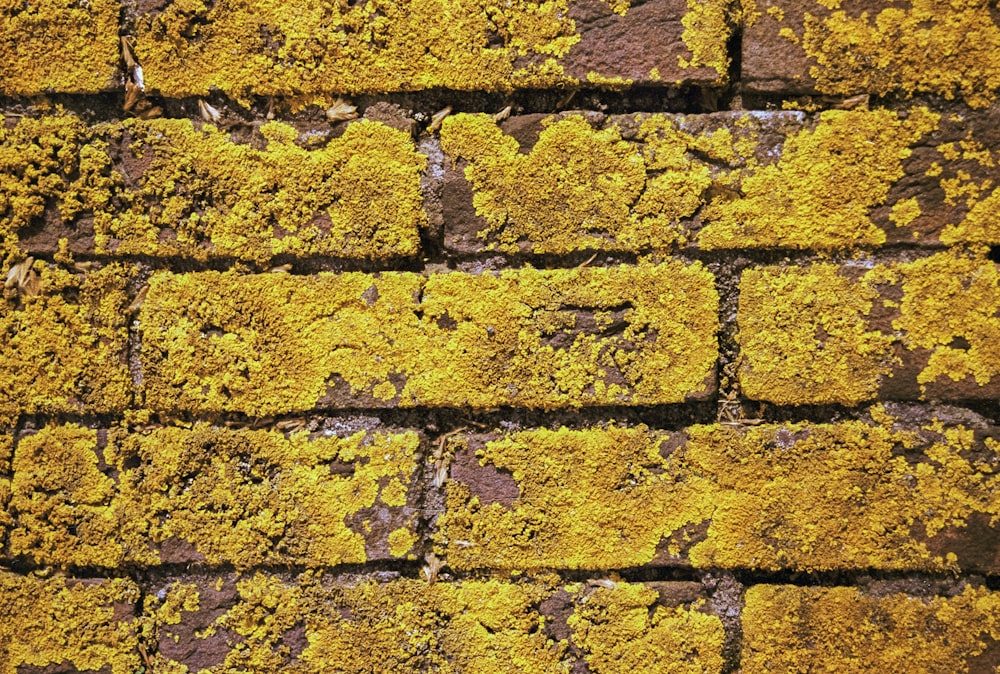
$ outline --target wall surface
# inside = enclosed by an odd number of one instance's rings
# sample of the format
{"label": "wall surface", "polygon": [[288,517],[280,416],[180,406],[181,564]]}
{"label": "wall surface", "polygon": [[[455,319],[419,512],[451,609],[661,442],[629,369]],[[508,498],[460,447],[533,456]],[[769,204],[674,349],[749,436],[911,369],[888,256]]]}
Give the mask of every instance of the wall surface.
{"label": "wall surface", "polygon": [[357,1],[39,0],[0,6],[0,472],[0,674],[244,672],[691,673],[835,672],[1000,673],[1000,10],[989,0],[371,0]]}

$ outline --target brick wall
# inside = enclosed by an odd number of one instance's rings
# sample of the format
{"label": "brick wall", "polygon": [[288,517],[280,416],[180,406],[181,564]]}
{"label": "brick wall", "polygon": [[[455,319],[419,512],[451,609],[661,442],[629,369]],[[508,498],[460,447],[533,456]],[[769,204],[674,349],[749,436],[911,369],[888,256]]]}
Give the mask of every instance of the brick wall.
{"label": "brick wall", "polygon": [[0,313],[0,674],[244,672],[726,672],[1000,672],[1000,163],[1000,10],[987,0],[743,0],[436,0],[263,3],[42,1],[0,8],[0,259],[4,285]]}

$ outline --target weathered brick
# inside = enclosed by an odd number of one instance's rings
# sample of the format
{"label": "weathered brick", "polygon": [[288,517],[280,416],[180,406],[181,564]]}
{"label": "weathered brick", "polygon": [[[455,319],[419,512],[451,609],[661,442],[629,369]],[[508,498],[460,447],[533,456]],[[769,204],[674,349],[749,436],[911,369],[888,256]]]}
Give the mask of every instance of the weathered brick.
{"label": "weathered brick", "polygon": [[86,3],[67,3],[56,0],[40,0],[32,3],[11,3],[0,9],[0,59],[3,63],[3,76],[0,80],[0,94],[18,96],[36,96],[49,93],[94,93],[111,89],[118,74],[119,52],[119,29],[118,22],[120,3],[114,0],[91,0]]}
{"label": "weathered brick", "polygon": [[133,271],[131,267],[115,264],[90,272],[71,271],[29,258],[10,269],[6,277],[8,281],[0,307],[0,371],[6,390],[0,401],[0,425],[8,425],[20,414],[51,413],[101,413],[121,411],[129,404],[131,393],[131,376],[126,365],[128,282]]}
{"label": "weathered brick", "polygon": [[140,314],[146,404],[162,411],[238,411],[257,416],[326,407],[499,406],[552,407],[613,404],[661,404],[708,396],[714,385],[718,298],[711,275],[699,264],[668,263],[593,269],[536,270],[528,268],[495,274],[435,273],[426,278],[413,273],[288,275],[240,275],[233,273],[154,274]]}
{"label": "weathered brick", "polygon": [[741,277],[739,315],[741,357],[740,384],[749,398],[783,404],[837,403],[851,405],[878,397],[885,399],[995,399],[1000,392],[1000,273],[994,263],[978,255],[950,251],[902,264],[838,266],[829,262],[790,268],[766,267],[747,270]]}
{"label": "weathered brick", "polygon": [[1000,663],[1000,595],[985,588],[969,586],[954,596],[912,596],[902,592],[880,595],[866,594],[852,587],[819,588],[772,585],[758,585],[747,589],[745,607],[742,614],[743,644],[742,671],[748,674],[797,671],[974,672],[993,672]]}
{"label": "weathered brick", "polygon": [[[687,583],[628,584],[606,581],[607,587],[592,588],[579,583],[562,587],[498,580],[428,583],[423,580],[362,581],[349,584],[319,584],[315,578],[284,580],[259,574],[242,580],[230,577],[213,584],[202,579],[179,579],[161,589],[155,611],[160,627],[156,665],[166,668],[184,665],[194,671],[220,672],[250,670],[264,674],[296,665],[296,671],[391,672],[411,671],[512,672],[566,672],[578,657],[596,674],[673,671],[718,672],[722,669],[723,626],[719,618],[709,614],[698,585]],[[570,639],[579,656],[569,653]]]}
{"label": "weathered brick", "polygon": [[139,588],[129,579],[75,579],[58,576],[46,579],[16,574],[0,569],[0,672],[8,674],[98,671],[113,674],[131,674],[142,669],[136,632],[136,604],[140,598]]}
{"label": "weathered brick", "polygon": [[[263,125],[254,139],[262,148],[235,140],[233,134],[183,119],[136,120],[90,125],[69,114],[25,119],[0,134],[0,233],[4,234],[6,252],[13,253],[20,247],[31,252],[54,253],[62,244],[75,253],[196,258],[235,258],[263,262],[277,256],[329,256],[376,259],[412,256],[418,251],[420,228],[426,225],[420,181],[426,162],[407,133],[365,119],[350,123],[341,136],[329,139],[330,129],[300,136],[295,128],[277,121]],[[308,145],[319,136],[327,142],[320,147]]]}
{"label": "weathered brick", "polygon": [[489,115],[456,114],[444,120],[440,139],[447,158],[440,184],[446,248],[462,254],[491,250],[559,255],[587,249],[644,251],[692,246],[708,249],[773,248],[818,249],[872,248],[886,244],[1000,243],[1000,231],[995,224],[993,187],[1000,179],[1000,109],[944,114],[917,107],[898,111],[883,109],[828,110],[812,117],[799,112],[735,112],[700,115],[637,115],[608,117],[597,112],[516,116],[497,124]]}
{"label": "weathered brick", "polygon": [[995,428],[928,419],[923,423],[899,423],[885,415],[882,425],[865,423],[765,425],[754,427],[731,425],[694,426],[681,433],[615,427],[574,430],[536,430],[505,434],[453,436],[447,451],[456,452],[447,486],[447,511],[438,519],[439,543],[446,547],[449,566],[456,569],[608,569],[667,564],[771,570],[881,569],[886,570],[995,570],[1000,567],[1000,528],[994,523],[1000,513],[1000,488],[992,468],[1000,458]]}
{"label": "weathered brick", "polygon": [[932,93],[950,100],[958,96],[974,107],[986,107],[993,101],[1000,86],[1000,28],[994,6],[986,0],[961,0],[944,4],[909,0],[905,2],[848,0],[834,3],[821,0],[764,0],[755,4],[755,18],[748,21],[743,40],[742,75],[745,88],[750,91],[784,94],[817,92],[836,96]]}
{"label": "weathered brick", "polygon": [[726,79],[728,63],[726,48],[736,4],[723,0],[704,2],[657,0],[635,4],[619,0],[559,0],[547,3],[520,1],[501,6],[477,0],[469,2],[437,1],[378,2],[348,7],[326,7],[300,1],[265,10],[229,0],[193,9],[177,6],[141,11],[136,19],[136,54],[143,66],[149,90],[171,97],[205,95],[215,88],[244,101],[252,96],[292,95],[309,102],[330,93],[376,93],[441,88],[461,90],[506,90],[516,87],[551,87],[582,83],[611,84],[673,82],[718,85]]}
{"label": "weathered brick", "polygon": [[70,424],[49,426],[19,439],[14,455],[10,502],[5,514],[10,521],[9,555],[35,564],[115,568],[124,563],[144,565],[199,562],[247,568],[268,563],[325,566],[413,556],[418,550],[414,485],[418,436],[414,433],[359,432],[345,437],[294,433],[287,438],[278,431],[221,429],[202,424],[190,428],[164,427],[144,433],[90,429]]}

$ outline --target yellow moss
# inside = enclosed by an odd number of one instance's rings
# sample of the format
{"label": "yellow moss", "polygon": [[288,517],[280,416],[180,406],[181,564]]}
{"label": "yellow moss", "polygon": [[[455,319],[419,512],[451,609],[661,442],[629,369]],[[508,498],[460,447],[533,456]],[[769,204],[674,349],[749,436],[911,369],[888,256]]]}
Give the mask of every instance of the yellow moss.
{"label": "yellow moss", "polygon": [[[312,409],[338,380],[343,392],[378,405],[376,398],[366,398],[375,386],[391,380],[398,390],[398,405],[491,407],[506,404],[544,408],[564,405],[678,402],[702,392],[715,364],[718,298],[711,275],[700,265],[667,264],[541,271],[528,268],[495,275],[437,274],[426,279],[410,273],[319,275],[305,277],[271,274],[241,277],[233,273],[154,274],[139,316],[144,332],[142,355],[148,405],[161,410],[241,411],[256,416]],[[589,316],[592,312],[614,310],[621,328],[610,332],[587,326],[559,329],[551,322],[552,314]]]}
{"label": "yellow moss", "polygon": [[[988,463],[964,459],[961,453],[975,448],[968,428],[941,428],[927,441],[919,433],[854,422],[835,424],[764,425],[739,429],[724,425],[690,427],[686,439],[644,429],[539,430],[516,433],[487,443],[479,453],[480,463],[508,472],[519,490],[515,503],[483,503],[465,482],[448,482],[446,512],[438,519],[439,538],[452,569],[622,568],[650,564],[661,550],[687,558],[696,567],[821,570],[841,569],[942,570],[957,568],[946,539],[934,540],[945,528],[963,528],[974,513],[999,518],[998,484]],[[665,459],[660,453],[665,446],[673,449]]]}
{"label": "yellow moss", "polygon": [[711,183],[709,165],[695,158],[692,150],[703,151],[704,144],[729,157],[733,152],[731,135],[722,134],[712,140],[693,137],[678,130],[673,121],[659,114],[644,120],[638,133],[643,145],[624,142],[617,127],[596,130],[581,115],[548,122],[529,154],[520,154],[516,140],[503,134],[490,115],[462,114],[448,117],[441,128],[442,147],[449,155],[469,161],[464,173],[474,189],[473,205],[489,226],[478,234],[490,240],[488,247],[514,253],[525,243],[534,253],[563,253],[590,248],[621,249],[669,248],[685,242],[685,230],[680,221],[693,215],[702,204],[702,194]]}
{"label": "yellow moss", "polygon": [[389,553],[395,557],[402,557],[408,554],[420,538],[410,529],[400,528],[391,532],[388,537]]}
{"label": "yellow moss", "polygon": [[681,38],[691,54],[691,58],[679,57],[678,62],[682,68],[705,66],[715,70],[721,82],[725,82],[728,78],[729,59],[726,44],[732,31],[731,25],[740,21],[739,3],[728,0],[686,0],[688,10],[680,20],[685,29]]}
{"label": "yellow moss", "polygon": [[273,121],[260,130],[270,140],[263,151],[233,142],[228,135],[208,125],[197,131],[189,120],[131,120],[122,127],[138,159],[149,164],[134,186],[119,185],[120,210],[98,214],[95,220],[97,250],[119,254],[180,255],[198,257],[229,256],[262,261],[284,253],[298,256],[327,255],[376,259],[415,254],[419,246],[419,229],[428,222],[422,208],[420,174],[427,164],[407,134],[377,122],[362,121],[350,124],[344,134],[319,149],[307,150],[292,143],[298,133],[291,127]]}
{"label": "yellow moss", "polygon": [[992,15],[989,0],[954,0],[943,5],[923,0],[911,0],[875,13],[866,11],[852,17],[844,11],[821,12],[818,17],[806,12],[801,31],[802,46],[806,55],[816,61],[809,71],[822,93],[844,95],[867,92],[882,95],[901,90],[907,94],[932,93],[951,99],[960,96],[972,107],[981,108],[991,104],[1000,85],[1000,29]]}
{"label": "yellow moss", "polygon": [[0,11],[0,61],[4,63],[3,76],[0,80],[0,94],[11,96],[33,96],[53,91],[61,93],[96,93],[113,88],[119,61],[119,2],[112,0],[91,0],[85,3],[68,3],[57,0],[39,0],[30,4],[6,3]]}
{"label": "yellow moss", "polygon": [[[952,251],[939,254],[900,266],[903,294],[900,317],[892,323],[895,329],[905,331],[903,342],[909,349],[930,349],[929,363],[917,376],[922,386],[944,377],[957,382],[970,377],[981,387],[1000,374],[1000,274],[994,264],[984,259]],[[965,339],[969,347],[953,345],[956,339]]]}
{"label": "yellow moss", "polygon": [[47,208],[53,208],[62,218],[71,219],[87,212],[97,212],[107,208],[110,197],[110,160],[105,151],[107,146],[100,142],[92,142],[86,125],[78,118],[58,112],[38,119],[23,118],[11,128],[0,127],[0,269],[5,259],[18,255],[17,231],[42,221]]}
{"label": "yellow moss", "polygon": [[917,198],[908,198],[897,202],[891,207],[889,218],[897,227],[905,227],[912,223],[922,213]]}
{"label": "yellow moss", "polygon": [[[120,480],[121,497],[142,520],[151,523],[149,535],[156,543],[173,538],[193,544],[210,564],[231,564],[240,569],[262,564],[297,564],[323,566],[367,561],[366,542],[379,542],[364,535],[369,520],[352,521],[363,510],[375,508],[374,518],[403,525],[401,531],[413,528],[412,514],[403,516],[386,508],[406,505],[406,489],[416,469],[415,452],[419,441],[415,432],[395,435],[358,433],[348,438],[321,437],[310,440],[304,432],[287,438],[275,431],[225,430],[198,424],[191,430],[172,427],[158,429],[147,435],[131,434],[120,438],[115,459],[124,466],[139,459],[141,468],[123,470]],[[349,464],[353,472],[334,471],[336,464]],[[381,546],[398,547],[398,542],[382,539]]]}
{"label": "yellow moss", "polygon": [[557,431],[541,430],[517,433],[486,444],[479,461],[509,472],[520,488],[517,502],[510,506],[502,503],[481,504],[464,483],[448,482],[447,511],[437,520],[451,568],[623,568],[652,562],[661,539],[689,524],[709,519],[712,509],[698,484],[676,480],[671,462],[658,455],[661,438],[642,427],[631,429],[611,427],[584,432],[561,429]]}
{"label": "yellow moss", "polygon": [[847,278],[837,264],[821,263],[802,268],[756,268],[745,271],[741,277],[739,307],[737,316],[741,357],[740,382],[744,393],[753,399],[785,404],[835,403],[852,405],[876,397],[881,377],[890,371],[892,337],[867,328],[866,320],[878,295],[874,285],[864,277],[854,280]]}
{"label": "yellow moss", "polygon": [[0,374],[5,384],[5,394],[0,400],[0,424],[8,424],[19,414],[54,413],[101,413],[121,411],[130,400],[131,377],[125,363],[127,337],[125,308],[130,304],[125,289],[133,268],[122,265],[111,265],[85,275],[76,274],[36,261],[33,268],[39,276],[40,292],[35,296],[27,296],[8,291],[0,305]]}
{"label": "yellow moss", "polygon": [[968,586],[957,596],[925,598],[896,594],[878,597],[866,595],[851,587],[816,588],[767,585],[756,585],[747,590],[742,619],[744,645],[741,670],[747,674],[781,671],[804,671],[803,664],[808,663],[811,671],[968,672],[974,658],[985,650],[988,640],[1000,640],[1000,595],[983,588]]}
{"label": "yellow moss", "polygon": [[579,605],[567,621],[573,630],[573,642],[584,650],[589,669],[596,674],[659,674],[698,674],[721,671],[723,666],[722,648],[725,635],[720,618],[682,607],[668,608],[654,605],[658,597],[656,590],[640,584],[617,583],[614,588],[598,588]]}
{"label": "yellow moss", "polygon": [[870,209],[885,202],[890,186],[904,175],[902,163],[910,154],[909,146],[936,128],[939,116],[922,108],[913,108],[903,120],[894,112],[886,110],[827,111],[822,113],[815,128],[802,130],[786,140],[779,161],[754,172],[741,181],[742,198],[715,200],[703,213],[707,224],[697,237],[701,246],[707,248],[762,247],[821,248],[831,249],[884,244],[886,234],[874,224],[869,215]]}
{"label": "yellow moss", "polygon": [[16,523],[9,536],[10,552],[44,565],[117,567],[124,561],[153,561],[149,555],[142,556],[141,530],[145,524],[139,512],[131,511],[118,501],[114,481],[98,469],[97,432],[72,424],[44,427],[39,432],[21,439],[18,443],[13,463],[14,475],[11,484],[10,514]]}
{"label": "yellow moss", "polygon": [[435,671],[444,674],[480,674],[566,671],[560,661],[565,648],[564,644],[554,644],[542,631],[544,619],[535,608],[544,596],[541,587],[497,581],[467,581],[460,584],[427,584],[421,581],[400,580],[386,585],[370,583],[344,588],[343,601],[352,618],[333,619],[309,634],[310,644],[300,658],[318,672],[335,662],[345,672]]}
{"label": "yellow moss", "polygon": [[140,597],[139,588],[129,579],[114,579],[95,581],[73,581],[59,576],[44,580],[0,571],[0,674],[16,674],[32,666],[39,668],[64,663],[75,670],[94,671],[105,668],[113,674],[133,674],[141,669],[133,621],[115,617],[115,603],[136,603]]}
{"label": "yellow moss", "polygon": [[[207,94],[213,87],[246,103],[252,95],[300,95],[318,92],[377,93],[444,88],[458,90],[503,90],[518,86],[548,86],[578,83],[563,73],[560,61],[581,38],[569,10],[575,0],[515,0],[503,3],[481,0],[377,0],[351,5],[269,1],[250,4],[231,1],[208,4],[196,1],[175,3],[160,12],[140,16],[136,28],[136,52],[144,68],[148,87],[171,98]],[[723,55],[730,28],[718,18],[719,10],[693,23],[684,37],[694,45],[695,59],[714,66]],[[619,15],[628,11],[628,2],[613,0],[606,3]],[[703,28],[712,32],[693,34]]]}

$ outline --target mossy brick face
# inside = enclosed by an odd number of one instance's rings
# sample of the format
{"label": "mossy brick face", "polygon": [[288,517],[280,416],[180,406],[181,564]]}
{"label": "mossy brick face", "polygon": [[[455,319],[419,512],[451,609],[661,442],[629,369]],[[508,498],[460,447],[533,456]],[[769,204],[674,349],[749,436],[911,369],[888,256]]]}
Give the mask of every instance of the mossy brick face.
{"label": "mossy brick face", "polygon": [[996,644],[1000,639],[1000,595],[985,588],[968,585],[954,596],[913,596],[901,593],[871,595],[851,587],[818,588],[775,585],[758,585],[747,589],[742,618],[744,653],[741,662],[742,670],[748,674],[796,671],[883,671],[982,672],[993,671],[1000,661]]}
{"label": "mossy brick face", "polygon": [[86,3],[66,3],[52,0],[28,3],[9,3],[0,9],[0,59],[4,64],[3,76],[0,80],[0,94],[10,96],[36,96],[49,93],[94,93],[110,90],[117,82],[119,57],[119,20],[120,3],[113,0],[92,0]]}
{"label": "mossy brick face", "polygon": [[116,568],[123,564],[199,563],[244,569],[262,565],[292,564],[316,567],[383,559],[411,559],[420,548],[415,521],[415,477],[419,439],[416,433],[357,432],[343,437],[259,430],[232,430],[199,424],[190,429],[169,427],[129,434],[117,429],[92,430],[75,424],[52,425],[19,439],[14,455],[7,508],[9,557],[42,565]]}
{"label": "mossy brick face", "polygon": [[984,108],[993,102],[1000,87],[1000,24],[993,5],[985,0],[962,0],[942,5],[918,0],[899,2],[846,0],[838,3],[821,0],[764,0],[754,3],[754,15],[744,32],[742,67],[743,84],[751,91],[790,93],[816,92],[843,97],[867,93],[883,96],[893,94],[932,94],[948,99],[961,99],[974,108]]}
{"label": "mossy brick face", "polygon": [[160,627],[156,663],[165,672],[181,666],[215,673],[243,671],[268,672],[286,671],[323,672],[334,662],[344,672],[440,671],[445,672],[563,672],[586,663],[595,674],[613,674],[626,671],[721,672],[723,633],[721,620],[711,613],[696,584],[686,583],[635,584],[609,581],[606,587],[591,587],[583,583],[560,585],[531,581],[477,580],[433,584],[405,579],[377,582],[332,583],[308,574],[291,580],[256,573],[239,578],[228,575],[217,582],[182,577],[162,587],[152,610]]}
{"label": "mossy brick face", "polygon": [[112,264],[90,272],[71,271],[39,260],[34,263],[29,275],[37,285],[37,291],[14,288],[5,289],[0,309],[0,375],[5,381],[6,393],[0,403],[0,424],[11,424],[19,414],[98,413],[120,412],[131,402],[132,379],[126,364],[127,308],[131,301],[126,291],[134,269],[129,265]]}
{"label": "mossy brick face", "polygon": [[232,411],[262,415],[331,407],[493,406],[506,405],[547,408],[608,404],[663,404],[704,397],[713,389],[718,299],[711,275],[699,264],[666,263],[596,269],[536,270],[528,268],[493,274],[321,274],[307,277],[273,274],[198,273],[154,275],[140,314],[145,401],[153,410],[209,412]]}
{"label": "mossy brick face", "polygon": [[129,579],[78,579],[56,576],[45,579],[0,570],[0,673],[11,674],[28,671],[100,671],[112,674],[131,674],[142,669],[135,621],[140,593],[138,586]]}
{"label": "mossy brick face", "polygon": [[121,256],[183,257],[202,261],[219,258],[265,262],[276,256],[327,256],[380,260],[413,256],[418,252],[420,229],[427,224],[420,177],[427,164],[408,134],[377,122],[358,120],[336,138],[325,138],[321,148],[313,146],[291,126],[276,121],[261,126],[258,139],[263,148],[235,142],[233,135],[210,125],[179,119],[136,120],[88,125],[74,115],[60,114],[36,119],[26,118],[0,133],[0,231],[5,235],[4,252],[12,255],[19,249],[49,254],[58,250],[60,238],[73,253]]}
{"label": "mossy brick face", "polygon": [[725,46],[736,17],[736,4],[720,0],[698,3],[681,0],[657,0],[632,7],[627,0],[559,0],[543,3],[526,0],[500,4],[483,0],[381,1],[349,6],[332,3],[250,3],[231,0],[211,4],[174,4],[161,10],[139,11],[136,21],[136,54],[143,66],[149,90],[171,97],[205,95],[214,88],[243,101],[252,96],[301,96],[305,101],[337,93],[377,93],[442,88],[458,90],[507,90],[517,87],[537,88],[591,83],[623,85],[663,81],[719,85],[727,76],[728,58]]}
{"label": "mossy brick face", "polygon": [[767,267],[748,269],[741,277],[738,319],[740,330],[740,382],[747,397],[782,404],[855,404],[872,399],[994,399],[999,389],[1000,360],[996,348],[1000,327],[1000,276],[994,263],[978,255],[950,250],[907,263],[846,267],[824,262],[801,267]]}
{"label": "mossy brick face", "polygon": [[453,442],[456,454],[447,488],[447,512],[438,518],[438,542],[453,569],[594,569],[668,565],[814,571],[845,569],[991,571],[996,569],[998,489],[992,466],[999,460],[992,430],[930,420],[921,426],[896,423],[887,415],[881,425],[865,423],[763,425],[747,428],[722,425],[693,426],[682,432],[651,431],[643,427],[543,430],[469,437]]}

